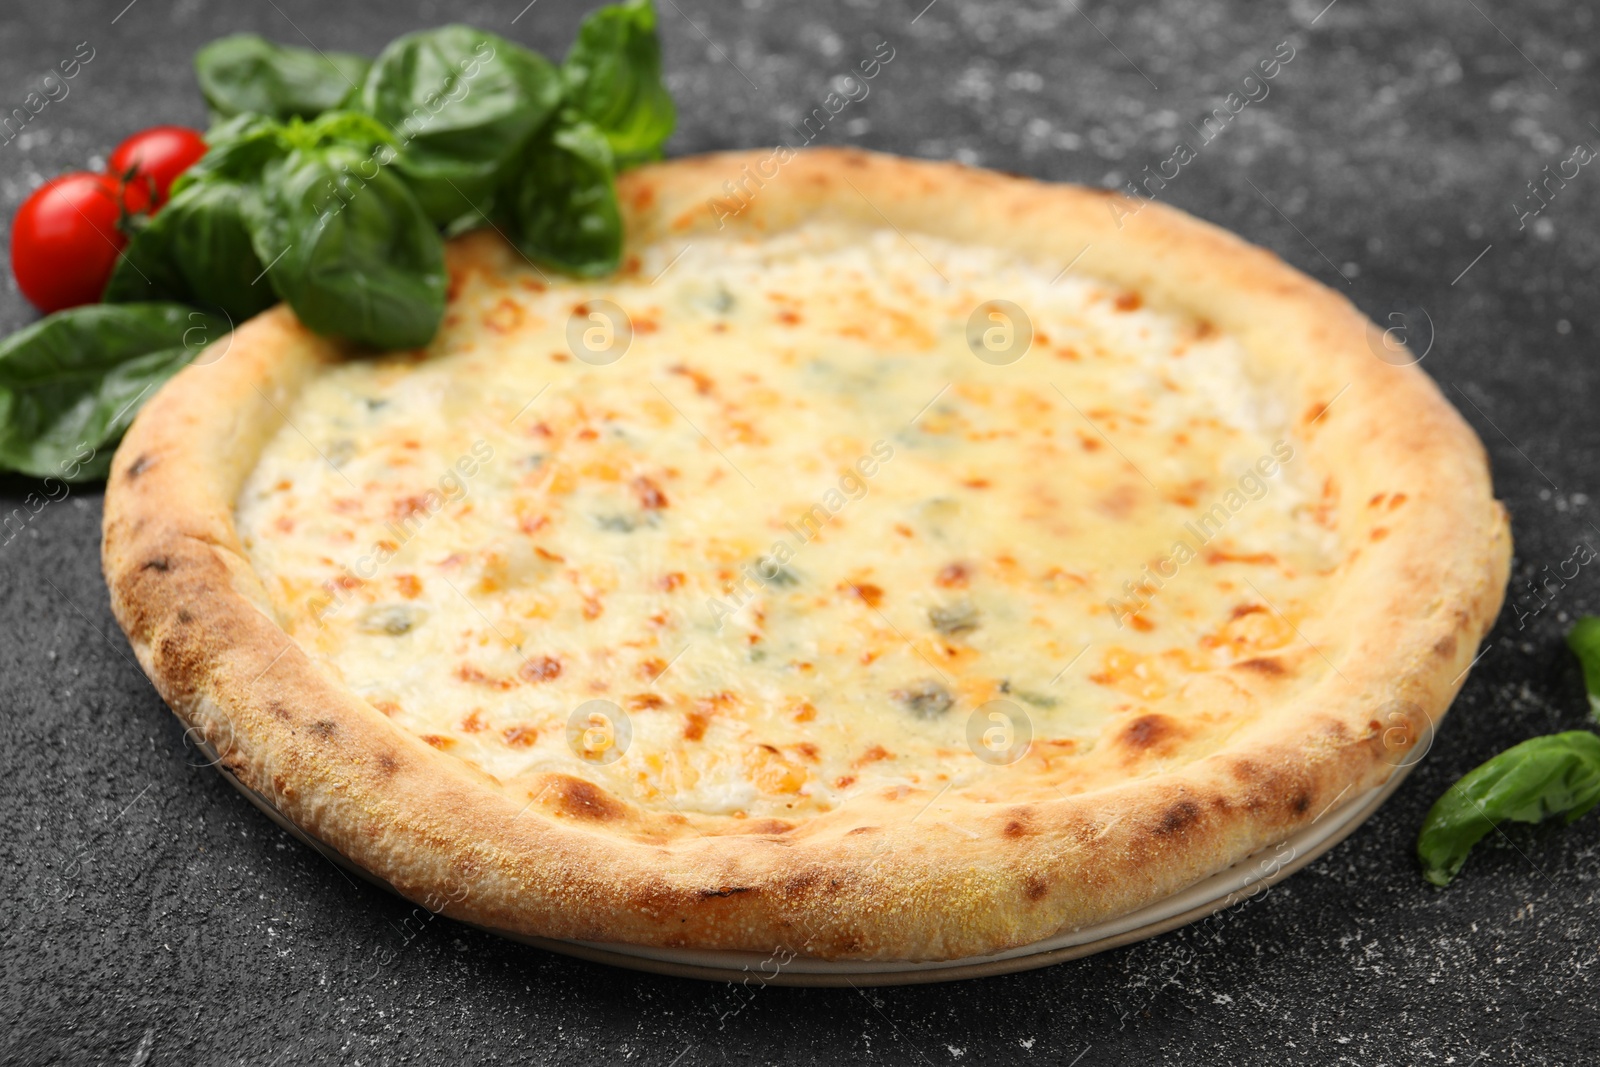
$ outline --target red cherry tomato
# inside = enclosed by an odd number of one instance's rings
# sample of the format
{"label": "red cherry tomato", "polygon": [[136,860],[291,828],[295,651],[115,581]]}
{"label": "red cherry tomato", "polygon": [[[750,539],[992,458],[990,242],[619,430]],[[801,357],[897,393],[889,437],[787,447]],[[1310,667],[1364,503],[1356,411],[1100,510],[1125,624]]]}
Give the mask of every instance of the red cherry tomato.
{"label": "red cherry tomato", "polygon": [[171,184],[180,174],[205,154],[206,145],[200,132],[184,127],[167,125],[151,127],[132,135],[119,144],[108,160],[107,171],[115,176],[143,184],[147,182],[154,187],[154,202],[158,206],[166,201]]}
{"label": "red cherry tomato", "polygon": [[44,313],[98,301],[127,238],[119,224],[125,215],[149,210],[149,188],[141,184],[125,185],[112,175],[73,171],[47,182],[28,197],[13,220],[11,239],[11,268],[25,297]]}

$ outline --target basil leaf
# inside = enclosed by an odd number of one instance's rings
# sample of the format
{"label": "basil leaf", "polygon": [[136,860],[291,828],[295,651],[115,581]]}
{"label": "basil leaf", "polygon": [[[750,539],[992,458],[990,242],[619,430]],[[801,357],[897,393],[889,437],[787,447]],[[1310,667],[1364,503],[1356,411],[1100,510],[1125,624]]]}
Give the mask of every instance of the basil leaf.
{"label": "basil leaf", "polygon": [[1588,616],[1579,619],[1568,632],[1566,642],[1578,658],[1582,667],[1592,717],[1600,722],[1600,617]]}
{"label": "basil leaf", "polygon": [[567,87],[567,101],[606,135],[620,169],[660,157],[662,146],[672,132],[676,118],[675,105],[661,77],[661,61],[656,12],[650,0],[632,0],[598,9],[585,19],[563,65],[563,78]]}
{"label": "basil leaf", "polygon": [[257,257],[266,264],[273,290],[289,303],[303,323],[313,331],[381,349],[412,348],[429,343],[443,318],[446,283],[443,246],[438,233],[404,183],[385,165],[393,149],[383,144],[374,154],[353,143],[297,147],[265,170],[251,234]]}
{"label": "basil leaf", "polygon": [[313,148],[335,143],[342,143],[369,149],[394,143],[389,131],[378,119],[363,112],[354,110],[339,110],[326,113],[309,122],[292,121],[279,126],[278,138],[287,147]]}
{"label": "basil leaf", "polygon": [[596,276],[613,272],[620,263],[623,233],[613,180],[613,159],[607,138],[594,125],[563,114],[563,124],[535,139],[521,162],[520,170],[504,194],[503,215],[507,234],[527,257],[579,275]]}
{"label": "basil leaf", "polygon": [[204,136],[208,146],[206,154],[179,175],[172,184],[170,192],[173,197],[189,185],[206,180],[223,179],[240,182],[254,182],[266,164],[286,153],[283,137],[284,126],[275,120],[248,112],[211,128]]}
{"label": "basil leaf", "polygon": [[299,146],[312,150],[337,142],[370,149],[388,141],[387,131],[374,119],[358,112],[332,111],[308,123],[292,118],[286,125],[257,115],[243,115],[211,131],[209,152],[176,183],[171,200],[135,233],[116,265],[103,298],[108,302],[175,300],[222,312],[237,324],[274,304],[277,298],[254,248],[250,226],[260,217],[258,181],[265,168]]}
{"label": "basil leaf", "polygon": [[451,25],[400,37],[384,49],[369,72],[361,94],[362,108],[388,127],[401,147],[398,167],[431,220],[443,226],[466,215],[477,215],[503,174],[536,129],[545,123],[559,103],[563,85],[555,68],[541,56],[499,36],[461,25]]}
{"label": "basil leaf", "polygon": [[0,341],[0,466],[38,477],[55,476],[71,482],[103,478],[109,468],[113,444],[120,438],[140,406],[158,386],[200,352],[201,347],[229,332],[227,321],[171,302],[81,306],[51,315]]}
{"label": "basil leaf", "polygon": [[277,299],[253,248],[247,220],[257,194],[252,186],[221,177],[186,184],[154,217],[133,236],[113,270],[103,297],[108,304],[168,299],[220,311],[237,324],[275,304]]}
{"label": "basil leaf", "polygon": [[1581,730],[1533,738],[1511,748],[1472,770],[1440,797],[1425,818],[1417,846],[1427,881],[1440,886],[1449,884],[1462,867],[1472,847],[1493,828],[1506,821],[1536,823],[1549,816],[1564,814],[1569,824],[1600,802],[1600,736]]}
{"label": "basil leaf", "polygon": [[309,118],[336,107],[356,95],[372,61],[351,53],[325,53],[310,49],[275,44],[253,34],[239,34],[210,42],[195,55],[195,71],[204,98],[218,117],[227,118],[249,112],[278,119]]}

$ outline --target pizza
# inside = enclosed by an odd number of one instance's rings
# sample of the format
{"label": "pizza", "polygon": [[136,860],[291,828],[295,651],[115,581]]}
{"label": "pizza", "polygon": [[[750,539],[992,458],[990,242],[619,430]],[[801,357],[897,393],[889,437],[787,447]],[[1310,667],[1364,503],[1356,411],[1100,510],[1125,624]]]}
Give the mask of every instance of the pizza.
{"label": "pizza", "polygon": [[620,179],[630,253],[613,278],[557,277],[521,259],[491,229],[453,241],[446,324],[427,349],[373,356],[312,334],[281,306],[244,324],[154,396],[119,447],[107,488],[103,559],[115,614],[164,699],[240,779],[306,832],[412,899],[439,902],[447,915],[518,935],[636,945],[789,952],[829,960],[950,960],[992,953],[1131,912],[1224,869],[1380,785],[1424,749],[1502,603],[1511,543],[1478,440],[1408,355],[1342,298],[1232,235],[1156,203],[1132,213],[1114,194],[857,151],[709,155],[646,167]]}

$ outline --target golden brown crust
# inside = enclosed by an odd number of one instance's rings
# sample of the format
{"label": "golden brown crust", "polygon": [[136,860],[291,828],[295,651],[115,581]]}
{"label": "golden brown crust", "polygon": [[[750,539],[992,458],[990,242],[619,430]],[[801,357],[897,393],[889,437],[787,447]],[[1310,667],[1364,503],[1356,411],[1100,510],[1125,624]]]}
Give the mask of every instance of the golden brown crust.
{"label": "golden brown crust", "polygon": [[[1127,215],[1101,192],[859,152],[814,150],[773,165],[767,152],[700,157],[640,169],[619,184],[633,242],[730,226],[774,230],[817,215],[1000,247],[1037,261],[1066,263],[1088,245],[1077,268],[1231,332],[1250,353],[1257,373],[1303,412],[1296,428],[1311,465],[1336,477],[1344,501],[1405,492],[1409,521],[1374,538],[1375,518],[1359,505],[1337,510],[1345,573],[1301,637],[1333,670],[1214,754],[1172,771],[1089,794],[998,805],[945,796],[939,825],[915,819],[933,793],[855,800],[844,810],[781,834],[757,824],[739,833],[641,832],[643,813],[588,781],[549,773],[525,810],[485,785],[479,773],[408,734],[324,674],[282,630],[233,530],[233,499],[302,381],[338,353],[279,307],[241,327],[222,360],[185,370],[144,408],[115,457],[107,491],[103,561],[115,612],[145,669],[176,713],[217,747],[227,767],[303,828],[412,898],[484,926],[544,937],[762,951],[780,948],[831,959],[950,959],[992,952],[1125,913],[1178,890],[1309,824],[1331,805],[1382,783],[1394,769],[1397,723],[1419,743],[1446,710],[1503,598],[1510,540],[1478,440],[1423,373],[1374,358],[1370,324],[1347,301],[1232,235],[1158,204]],[[714,204],[747,166],[764,180],[736,214]],[[452,246],[454,262],[499,256],[494,239],[477,234]],[[1131,724],[1129,744],[1150,742],[1160,723]],[[1273,663],[1246,672],[1270,686]]]}

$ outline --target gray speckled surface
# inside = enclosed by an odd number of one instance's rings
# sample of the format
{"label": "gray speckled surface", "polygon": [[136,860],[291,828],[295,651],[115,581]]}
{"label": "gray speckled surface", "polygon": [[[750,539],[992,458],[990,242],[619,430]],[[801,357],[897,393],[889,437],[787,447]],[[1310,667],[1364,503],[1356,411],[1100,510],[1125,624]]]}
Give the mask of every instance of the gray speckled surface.
{"label": "gray speckled surface", "polygon": [[[1566,0],[1291,3],[986,4],[957,0],[803,5],[662,0],[668,62],[683,116],[672,153],[773,143],[879,40],[897,49],[893,63],[820,139],[1094,184],[1115,184],[1170,155],[1175,141],[1285,39],[1297,50],[1265,99],[1248,107],[1165,191],[1168,201],[1237,231],[1347,294],[1375,319],[1414,304],[1431,315],[1435,342],[1423,364],[1482,434],[1515,523],[1517,612],[1508,610],[1433,751],[1384,809],[1344,845],[1201,935],[1193,929],[1046,971],[947,986],[857,991],[757,991],[652,977],[560,959],[435,919],[407,939],[405,905],[343,875],[279,831],[201,763],[136,666],[110,617],[97,563],[100,494],[89,486],[46,508],[0,548],[1,750],[0,1053],[8,1063],[680,1063],[1000,1063],[1585,1064],[1599,1061],[1600,817],[1489,841],[1447,892],[1422,886],[1410,849],[1422,813],[1454,777],[1512,742],[1584,721],[1582,682],[1559,640],[1571,615],[1600,610],[1600,583],[1587,567],[1540,611],[1523,583],[1585,541],[1600,548],[1594,479],[1600,168],[1588,166],[1524,229],[1512,204],[1543,168],[1600,139],[1595,7]],[[0,12],[0,111],[16,107],[47,70],[86,39],[96,52],[71,89],[0,150],[0,220],[44,177],[101,157],[128,131],[158,121],[203,122],[187,64],[200,43],[236,29],[369,53],[398,32],[460,18],[555,52],[565,48],[584,6],[566,1],[223,4],[217,2],[8,3]],[[0,291],[0,327],[11,330],[31,317],[7,275]],[[3,479],[7,512],[33,485]]]}

